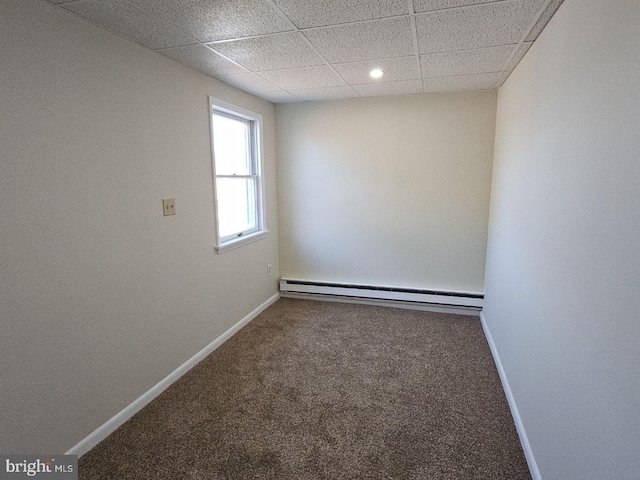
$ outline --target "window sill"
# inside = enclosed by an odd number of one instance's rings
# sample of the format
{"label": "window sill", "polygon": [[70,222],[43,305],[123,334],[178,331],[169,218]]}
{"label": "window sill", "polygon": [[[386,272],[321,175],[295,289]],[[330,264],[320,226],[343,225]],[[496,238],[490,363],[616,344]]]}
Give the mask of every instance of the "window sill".
{"label": "window sill", "polygon": [[257,241],[266,237],[269,231],[267,230],[261,230],[263,231],[256,232],[249,235],[238,238],[227,242],[222,245],[215,247],[217,254],[222,254],[234,249],[238,248],[244,245]]}

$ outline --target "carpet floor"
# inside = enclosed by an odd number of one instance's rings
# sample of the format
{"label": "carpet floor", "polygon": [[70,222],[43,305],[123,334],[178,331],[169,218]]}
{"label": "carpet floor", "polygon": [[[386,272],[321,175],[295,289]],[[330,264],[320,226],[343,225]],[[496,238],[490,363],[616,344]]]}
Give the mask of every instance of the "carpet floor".
{"label": "carpet floor", "polygon": [[79,460],[79,479],[492,479],[531,479],[527,465],[492,357],[477,317],[472,317],[360,305],[288,299],[280,299],[87,454]]}

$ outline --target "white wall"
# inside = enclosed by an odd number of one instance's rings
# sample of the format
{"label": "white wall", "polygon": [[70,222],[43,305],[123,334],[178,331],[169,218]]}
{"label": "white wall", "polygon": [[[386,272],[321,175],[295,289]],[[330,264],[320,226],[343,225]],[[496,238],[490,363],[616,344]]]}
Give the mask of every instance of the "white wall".
{"label": "white wall", "polygon": [[[274,105],[190,70],[165,57],[102,30],[39,0],[2,0],[0,8],[0,450],[4,453],[63,453],[278,291]],[[216,96],[262,114],[265,122],[267,221],[271,232],[268,238],[219,256],[214,253],[214,221],[207,95]],[[176,197],[177,216],[162,217],[162,197]],[[266,263],[275,265],[274,276],[266,277]]]}
{"label": "white wall", "polygon": [[487,262],[485,316],[499,352],[541,474],[545,480],[640,479],[640,303],[640,35],[640,3],[636,0],[567,0],[499,93],[498,113]]}
{"label": "white wall", "polygon": [[491,169],[495,125],[496,91],[358,99],[344,101],[280,105],[276,106],[280,228],[280,264],[283,277],[315,280],[481,292],[483,287]]}

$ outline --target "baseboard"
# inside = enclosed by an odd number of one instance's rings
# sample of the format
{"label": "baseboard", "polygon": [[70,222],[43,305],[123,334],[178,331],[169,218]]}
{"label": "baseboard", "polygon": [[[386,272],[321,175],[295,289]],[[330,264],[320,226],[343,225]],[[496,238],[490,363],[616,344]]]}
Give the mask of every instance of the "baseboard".
{"label": "baseboard", "polygon": [[292,292],[280,292],[281,298],[295,298],[308,300],[360,304],[425,311],[474,316],[478,317],[480,309],[474,307],[454,306],[399,301],[395,300],[373,299],[332,295],[321,295]]}
{"label": "baseboard", "polygon": [[304,294],[320,297],[327,296],[335,298],[356,298],[360,300],[389,302],[394,301],[405,306],[412,304],[419,306],[425,306],[473,308],[477,314],[482,309],[484,293],[429,289],[423,289],[411,287],[363,284],[343,283],[309,280],[280,278],[280,289],[281,295],[290,294]]}
{"label": "baseboard", "polygon": [[533,480],[542,480],[539,470],[522,421],[512,392],[498,352],[485,318],[484,313],[480,311],[480,318],[484,333],[493,356],[514,421],[521,443]]}
{"label": "baseboard", "polygon": [[184,363],[157,384],[94,431],[64,454],[82,456],[98,444],[153,400],[188,371],[225,342],[279,298],[281,294],[277,293],[271,297],[230,328],[208,345]]}

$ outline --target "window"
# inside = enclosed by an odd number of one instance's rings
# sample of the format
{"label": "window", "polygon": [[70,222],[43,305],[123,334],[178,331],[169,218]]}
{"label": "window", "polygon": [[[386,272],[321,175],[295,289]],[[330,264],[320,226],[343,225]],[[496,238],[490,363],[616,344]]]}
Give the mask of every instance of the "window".
{"label": "window", "polygon": [[264,237],[267,233],[264,220],[263,195],[263,184],[261,170],[261,115],[235,106],[210,96],[212,145],[212,155],[217,239],[216,250],[220,253]]}

